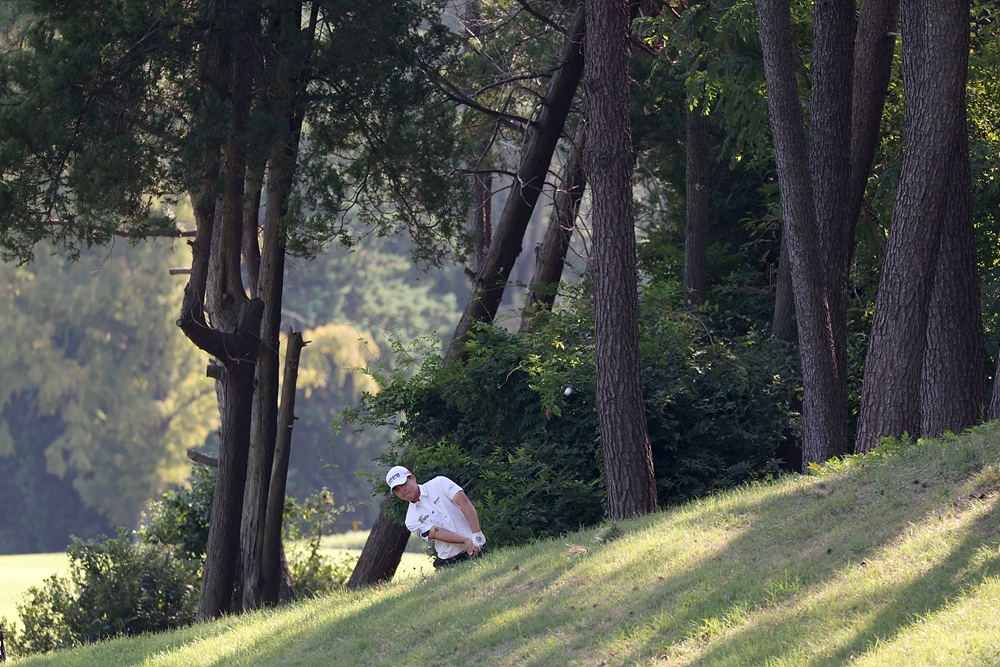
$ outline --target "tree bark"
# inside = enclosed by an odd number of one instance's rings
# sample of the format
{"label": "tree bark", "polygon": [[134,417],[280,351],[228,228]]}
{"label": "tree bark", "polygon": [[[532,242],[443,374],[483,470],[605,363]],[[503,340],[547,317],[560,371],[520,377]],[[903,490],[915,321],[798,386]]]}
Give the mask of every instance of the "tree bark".
{"label": "tree bark", "polygon": [[582,44],[586,22],[582,4],[567,34],[567,38],[559,54],[559,64],[552,76],[537,118],[532,124],[523,147],[517,173],[483,265],[472,280],[472,292],[445,356],[450,361],[464,358],[464,348],[469,333],[475,324],[481,322],[492,322],[502,299],[506,283],[521,249],[524,234],[542,189],[554,150],[561,135],[583,70],[583,55]]}
{"label": "tree bark", "polygon": [[373,525],[361,555],[347,584],[347,588],[354,589],[390,580],[394,575],[406,546],[410,533],[406,528],[395,521],[387,512],[387,507],[391,499],[391,495],[383,498],[379,513]]}
{"label": "tree bark", "polygon": [[968,137],[963,115],[963,123],[956,139],[955,158],[956,164],[952,171],[938,257],[929,309],[924,360],[921,383],[921,434],[925,437],[937,437],[947,430],[957,434],[981,420],[985,395],[985,356],[977,253],[972,214],[970,165],[968,155]]}
{"label": "tree bark", "polygon": [[[263,559],[268,501],[276,446],[278,409],[279,340],[285,257],[285,236],[281,228],[282,218],[287,214],[289,197],[292,191],[303,119],[300,97],[304,93],[308,58],[293,60],[289,53],[310,53],[310,48],[298,49],[292,40],[305,39],[311,45],[318,14],[318,5],[313,5],[309,29],[300,31],[302,3],[292,3],[272,28],[276,33],[280,55],[268,77],[270,111],[280,126],[268,160],[267,198],[264,216],[259,282],[259,292],[265,303],[260,335],[261,343],[257,358],[257,389],[254,406],[254,418],[241,530],[243,565],[242,605],[245,610],[260,606],[268,571]],[[280,514],[277,518],[279,536],[281,520]],[[283,504],[284,491],[279,498]]]}
{"label": "tree bark", "polygon": [[265,604],[277,604],[282,602],[282,588],[290,589],[290,585],[284,582],[285,577],[282,568],[283,551],[282,546],[282,528],[284,504],[292,434],[295,419],[294,411],[298,369],[302,348],[308,343],[303,341],[302,333],[290,330],[287,339],[277,438],[274,454],[274,470],[270,477],[262,555],[263,582],[261,600]]}
{"label": "tree bark", "polygon": [[920,435],[920,389],[929,307],[951,174],[956,167],[956,136],[965,130],[964,100],[967,75],[969,28],[969,0],[946,0],[932,4],[927,0],[914,0],[902,6],[903,43],[904,113],[906,128],[906,152],[902,166],[864,372],[864,385],[855,451],[870,452],[884,436]]}
{"label": "tree bark", "polygon": [[529,285],[527,302],[522,313],[520,332],[530,330],[532,315],[542,309],[551,310],[555,300],[571,239],[575,229],[576,221],[585,187],[586,179],[583,167],[583,156],[585,136],[585,123],[581,121],[578,126],[571,146],[561,173],[550,218],[543,241],[535,248],[535,270]]}
{"label": "tree bark", "polygon": [[709,209],[709,128],[708,117],[704,112],[704,100],[697,107],[686,111],[686,211],[683,290],[685,302],[689,305],[699,305],[705,302],[707,286],[707,260]]}
{"label": "tree bark", "polygon": [[777,270],[775,294],[775,304],[772,322],[772,337],[787,342],[795,342],[799,339],[795,320],[794,301],[787,237],[782,230],[780,245],[779,261]]}
{"label": "tree bark", "polygon": [[847,449],[846,403],[840,406],[846,383],[837,373],[839,367],[826,284],[820,262],[820,240],[797,84],[793,32],[788,0],[759,0],[760,33],[768,92],[768,103],[782,203],[785,241],[788,245],[803,373],[803,400],[802,435],[803,463],[823,461]]}
{"label": "tree bark", "polygon": [[642,391],[638,339],[638,302],[632,186],[633,163],[629,111],[628,45],[629,17],[627,2],[614,0],[587,0],[586,78],[588,134],[584,160],[592,195],[593,257],[590,268],[594,292],[596,364],[596,398],[610,519],[624,519],[655,510],[658,501]]}
{"label": "tree bark", "polygon": [[859,18],[855,40],[851,122],[850,201],[846,239],[849,243],[848,264],[853,251],[853,241],[867,183],[879,138],[882,114],[891,73],[899,16],[899,0],[862,0],[859,7]]}
{"label": "tree bark", "polygon": [[[522,150],[518,173],[496,229],[485,262],[472,281],[472,291],[454,335],[444,355],[444,363],[452,363],[464,359],[466,342],[474,324],[481,322],[493,322],[513,265],[521,250],[521,244],[540,192],[557,143],[560,137],[582,74],[583,66],[582,44],[586,23],[582,4],[575,17],[559,56],[559,65],[554,72],[536,120],[532,125]],[[390,580],[394,574],[410,534],[385,513],[385,509],[390,498],[386,497],[357,564],[348,583],[350,589]]]}

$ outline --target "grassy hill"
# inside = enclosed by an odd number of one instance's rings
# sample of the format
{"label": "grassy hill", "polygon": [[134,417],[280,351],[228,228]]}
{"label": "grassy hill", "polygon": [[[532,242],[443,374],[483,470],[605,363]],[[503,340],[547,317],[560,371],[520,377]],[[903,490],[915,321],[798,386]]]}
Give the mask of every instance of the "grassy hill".
{"label": "grassy hill", "polygon": [[14,662],[21,666],[161,667],[243,665],[268,666],[587,665],[812,666],[1000,665],[1000,427],[986,426],[966,434],[827,467],[818,474],[751,486],[647,517],[492,554],[476,562],[362,592],[350,592],[165,634],[105,643]]}

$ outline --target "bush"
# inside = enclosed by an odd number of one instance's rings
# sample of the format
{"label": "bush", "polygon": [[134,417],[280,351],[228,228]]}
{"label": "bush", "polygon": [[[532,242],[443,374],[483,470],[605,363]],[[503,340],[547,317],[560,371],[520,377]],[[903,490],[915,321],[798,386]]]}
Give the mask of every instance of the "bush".
{"label": "bush", "polygon": [[[17,605],[24,627],[19,633],[5,624],[10,643],[21,655],[51,651],[114,636],[155,632],[189,625],[194,620],[215,485],[215,472],[205,466],[195,466],[190,487],[167,492],[144,513],[141,528],[132,535],[120,527],[116,537],[84,542],[75,538],[67,550],[70,560],[68,576],[50,576],[42,586],[29,589],[25,603]],[[347,507],[334,507],[331,493],[325,489],[300,501],[286,498],[285,515],[286,539],[305,542],[289,554],[289,565],[298,594],[310,597],[343,585],[350,575],[354,563],[348,559],[330,563],[319,550],[321,536]]]}
{"label": "bush", "polygon": [[[345,416],[367,423],[396,423],[398,444],[381,459],[382,465],[406,464],[421,481],[438,474],[449,476],[467,490],[494,545],[519,544],[534,538],[554,536],[604,519],[604,494],[595,395],[593,318],[590,300],[581,292],[564,311],[538,314],[529,333],[515,335],[495,327],[479,327],[469,343],[467,365],[446,367],[433,357],[408,377],[405,367],[390,378],[380,378],[384,388]],[[794,398],[800,386],[795,348],[768,338],[746,321],[717,335],[710,318],[719,313],[693,314],[679,309],[677,285],[660,283],[643,287],[640,305],[640,341],[646,409],[660,503],[673,504],[776,472],[781,467],[774,452],[795,423]],[[405,502],[395,499],[392,509],[400,519],[405,514]],[[376,489],[386,492],[385,484],[376,478]]]}
{"label": "bush", "polygon": [[27,603],[17,606],[24,625],[20,640],[25,653],[43,652],[120,635],[132,635],[181,627],[193,622],[197,595],[195,569],[190,561],[156,545],[143,542],[133,543],[124,529],[119,529],[116,538],[84,542],[76,538],[67,550],[70,559],[69,576],[52,575],[43,586],[29,589]]}
{"label": "bush", "polygon": [[285,497],[283,526],[285,541],[294,545],[287,553],[289,568],[297,596],[311,597],[330,592],[345,585],[353,570],[356,560],[348,557],[333,561],[320,552],[322,535],[329,533],[341,514],[354,511],[351,505],[335,506],[332,493],[324,487],[317,493],[307,496],[301,501],[293,497]]}

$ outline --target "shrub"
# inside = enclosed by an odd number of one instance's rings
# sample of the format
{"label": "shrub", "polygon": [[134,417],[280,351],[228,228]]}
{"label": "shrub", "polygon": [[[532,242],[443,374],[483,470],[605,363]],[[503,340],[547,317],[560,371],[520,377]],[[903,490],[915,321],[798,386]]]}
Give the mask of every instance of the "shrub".
{"label": "shrub", "polygon": [[[496,327],[478,327],[469,343],[467,364],[450,367],[431,357],[411,376],[404,367],[382,381],[382,392],[366,396],[359,407],[345,415],[366,423],[394,423],[398,444],[382,457],[382,465],[406,464],[421,481],[442,473],[466,488],[494,545],[518,544],[533,538],[552,536],[601,521],[605,513],[595,392],[593,323],[591,303],[582,289],[564,310],[536,315],[531,332],[515,335]],[[800,385],[795,349],[765,336],[747,320],[716,335],[708,313],[700,315],[680,310],[677,285],[661,283],[644,286],[640,304],[640,343],[646,411],[661,504],[672,504],[776,472],[781,465],[774,454],[783,437],[794,430],[794,396]],[[405,512],[405,503],[396,499],[391,506],[399,519]],[[386,492],[385,484],[376,478],[376,488]]]}
{"label": "shrub", "polygon": [[190,561],[154,544],[131,541],[125,529],[119,529],[116,538],[84,542],[76,538],[67,550],[70,559],[69,576],[52,575],[43,586],[29,589],[27,602],[17,607],[24,624],[21,642],[26,653],[42,652],[119,635],[132,635],[181,627],[193,622],[197,595],[195,570]]}
{"label": "shrub", "polygon": [[351,574],[356,560],[346,556],[335,561],[320,552],[322,535],[329,533],[341,514],[355,510],[349,505],[335,506],[332,493],[324,487],[317,493],[307,496],[301,501],[294,497],[285,497],[283,526],[286,543],[294,545],[287,553],[289,568],[296,592],[301,597],[311,597],[330,592],[345,585]]}
{"label": "shrub", "polygon": [[[84,542],[75,538],[67,550],[70,560],[68,575],[48,577],[42,586],[29,589],[25,602],[16,606],[25,628],[16,633],[4,626],[20,654],[44,652],[115,636],[154,632],[185,626],[194,620],[215,485],[214,470],[195,465],[191,487],[167,492],[144,513],[141,527],[132,536],[122,527],[115,537]],[[348,559],[332,562],[319,551],[321,536],[332,526],[338,515],[350,508],[334,507],[331,493],[325,489],[302,500],[286,499],[285,514],[286,539],[304,542],[290,552],[289,564],[297,593],[310,597],[342,585],[350,575],[354,563]]]}

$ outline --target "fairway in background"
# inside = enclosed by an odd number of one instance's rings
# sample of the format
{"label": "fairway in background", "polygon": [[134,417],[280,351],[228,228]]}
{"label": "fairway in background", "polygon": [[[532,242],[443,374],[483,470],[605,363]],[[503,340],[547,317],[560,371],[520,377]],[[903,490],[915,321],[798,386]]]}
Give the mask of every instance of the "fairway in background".
{"label": "fairway in background", "polygon": [[[46,578],[58,572],[65,574],[70,562],[65,552],[52,553],[9,555],[0,555],[0,617],[6,617],[8,621],[20,623],[15,604],[24,602],[24,595],[29,587],[41,585]],[[356,562],[368,536],[368,531],[353,531],[324,537],[322,541],[322,553],[335,561],[346,557]],[[422,540],[412,536],[393,580],[398,581],[433,571],[432,561]]]}
{"label": "fairway in background", "polygon": [[23,600],[23,596],[29,587],[41,585],[44,579],[58,572],[65,572],[69,562],[65,552],[54,553],[11,555],[0,556],[0,617],[5,617],[12,622],[19,621],[15,605]]}

